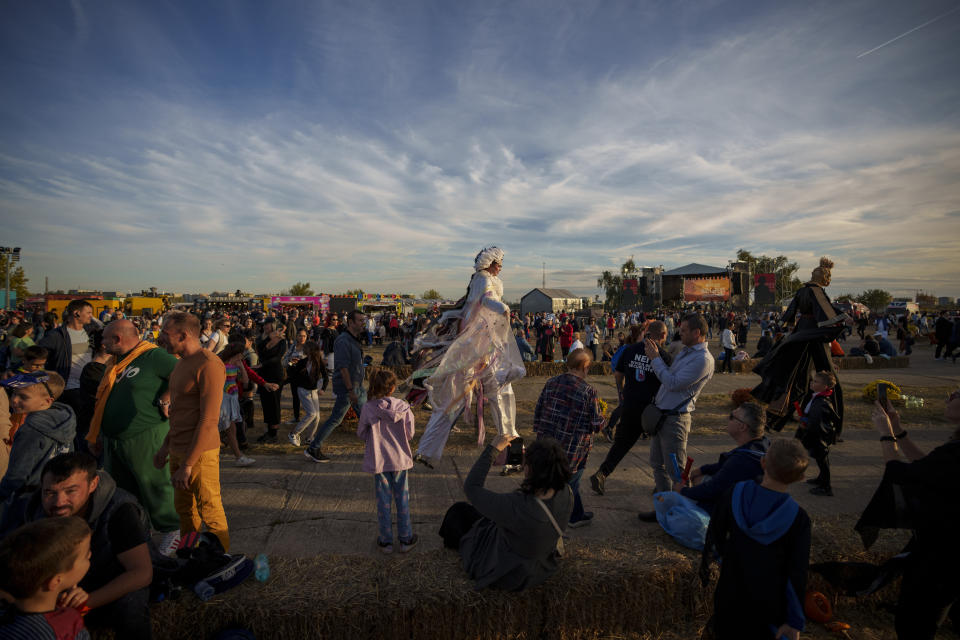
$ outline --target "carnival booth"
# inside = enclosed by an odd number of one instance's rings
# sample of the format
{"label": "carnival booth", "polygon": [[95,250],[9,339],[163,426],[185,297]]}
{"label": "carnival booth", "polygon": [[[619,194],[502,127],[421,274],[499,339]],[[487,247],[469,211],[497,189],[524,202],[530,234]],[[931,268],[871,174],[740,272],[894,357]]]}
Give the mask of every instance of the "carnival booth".
{"label": "carnival booth", "polygon": [[284,311],[304,309],[315,313],[324,314],[330,312],[330,296],[326,294],[322,294],[318,296],[272,296],[270,299],[270,307],[275,310],[280,310]]}

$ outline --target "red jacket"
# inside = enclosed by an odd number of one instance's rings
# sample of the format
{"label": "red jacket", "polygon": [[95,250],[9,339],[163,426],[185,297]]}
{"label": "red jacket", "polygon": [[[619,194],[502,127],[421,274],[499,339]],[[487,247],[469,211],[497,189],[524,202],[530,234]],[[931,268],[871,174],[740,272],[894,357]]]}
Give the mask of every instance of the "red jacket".
{"label": "red jacket", "polygon": [[561,325],[559,330],[560,342],[561,348],[568,348],[572,345],[574,332],[572,324]]}

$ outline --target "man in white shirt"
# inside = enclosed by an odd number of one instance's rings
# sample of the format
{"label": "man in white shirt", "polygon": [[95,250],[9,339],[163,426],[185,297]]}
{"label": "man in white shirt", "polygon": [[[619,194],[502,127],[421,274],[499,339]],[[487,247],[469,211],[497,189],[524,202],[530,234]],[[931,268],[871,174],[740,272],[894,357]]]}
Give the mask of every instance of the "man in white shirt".
{"label": "man in white shirt", "polygon": [[66,390],[79,389],[79,379],[84,366],[90,361],[92,356],[88,335],[84,327],[90,323],[93,317],[93,307],[87,300],[73,300],[68,305],[63,315],[63,325],[47,332],[39,344],[48,350],[46,369],[56,371],[66,380]]}
{"label": "man in white shirt", "polygon": [[734,351],[737,346],[733,331],[728,324],[723,330],[721,334],[721,344],[724,354],[724,358],[720,373],[732,373],[732,363],[734,356]]}
{"label": "man in white shirt", "polygon": [[[55,371],[66,381],[65,389],[58,400],[68,405],[77,413],[83,403],[80,388],[80,377],[84,367],[92,358],[90,339],[85,327],[93,322],[94,314],[92,305],[87,300],[79,299],[69,302],[63,314],[63,325],[46,332],[38,345],[48,349],[48,358],[45,366],[46,370]],[[81,442],[86,435],[88,422],[77,425],[77,442],[84,446]]]}

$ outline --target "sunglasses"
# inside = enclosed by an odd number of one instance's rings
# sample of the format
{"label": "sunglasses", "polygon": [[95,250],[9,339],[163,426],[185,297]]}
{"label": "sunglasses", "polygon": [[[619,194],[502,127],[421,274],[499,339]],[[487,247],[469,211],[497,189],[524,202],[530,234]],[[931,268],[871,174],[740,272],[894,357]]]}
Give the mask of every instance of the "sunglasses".
{"label": "sunglasses", "polygon": [[735,416],[733,412],[731,412],[728,417],[731,421],[732,420],[739,422],[745,426],[749,426],[746,422],[739,418]]}

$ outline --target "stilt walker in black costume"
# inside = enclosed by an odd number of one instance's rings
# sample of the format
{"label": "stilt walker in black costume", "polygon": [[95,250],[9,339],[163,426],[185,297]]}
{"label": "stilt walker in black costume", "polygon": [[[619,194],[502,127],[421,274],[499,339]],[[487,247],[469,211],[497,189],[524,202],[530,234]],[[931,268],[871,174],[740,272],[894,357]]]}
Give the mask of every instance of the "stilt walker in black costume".
{"label": "stilt walker in black costume", "polygon": [[[767,415],[768,428],[779,432],[794,413],[794,402],[799,402],[808,389],[813,375],[818,371],[829,371],[838,376],[831,355],[830,344],[844,329],[845,314],[836,311],[824,290],[831,282],[832,261],[823,256],[818,267],[813,270],[811,280],[797,292],[781,320],[786,327],[796,320],[793,331],[774,346],[754,370],[763,379],[751,392],[754,397],[768,404]],[[830,398],[838,418],[835,428],[838,437],[842,429],[843,413],[843,402],[841,386],[838,381]]]}

